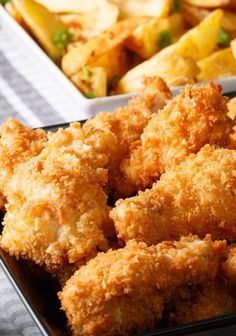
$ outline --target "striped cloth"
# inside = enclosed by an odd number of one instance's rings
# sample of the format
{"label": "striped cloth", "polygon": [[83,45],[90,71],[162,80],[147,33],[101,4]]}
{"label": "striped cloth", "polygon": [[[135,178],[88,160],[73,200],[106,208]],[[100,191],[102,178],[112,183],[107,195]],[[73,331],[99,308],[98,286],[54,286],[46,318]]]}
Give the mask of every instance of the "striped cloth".
{"label": "striped cloth", "polygon": [[25,45],[20,44],[15,36],[4,28],[0,26],[0,122],[5,121],[9,116],[14,117],[21,121],[25,124],[33,127],[37,127],[72,121],[84,119],[88,116],[82,110],[78,112],[78,105],[74,100],[67,96],[67,92],[64,92],[61,86],[40,60],[40,62],[35,58],[34,54],[30,52]]}
{"label": "striped cloth", "polygon": [[[48,78],[47,70],[35,60],[34,56],[30,54],[26,48],[20,44],[12,34],[4,28],[0,26],[0,123],[4,122],[8,117],[13,117],[32,127],[36,127],[62,123],[68,121],[84,119],[86,115],[75,113],[73,105],[55,82],[54,78]],[[41,336],[40,332],[23,305],[0,267],[0,336]]]}
{"label": "striped cloth", "polygon": [[[33,55],[28,52],[11,33],[0,27],[0,123],[4,122],[8,117],[12,117],[16,118],[25,124],[34,127],[56,124],[74,120],[85,119],[86,115],[83,113],[74,112],[76,108],[66,96],[58,85],[55,85],[55,80],[49,76],[46,69],[35,60]],[[0,267],[0,336],[40,336],[41,334],[39,330],[26,310]],[[222,335],[222,331],[197,334],[200,336],[217,336]],[[225,334],[229,336],[236,334],[235,327],[224,329]]]}

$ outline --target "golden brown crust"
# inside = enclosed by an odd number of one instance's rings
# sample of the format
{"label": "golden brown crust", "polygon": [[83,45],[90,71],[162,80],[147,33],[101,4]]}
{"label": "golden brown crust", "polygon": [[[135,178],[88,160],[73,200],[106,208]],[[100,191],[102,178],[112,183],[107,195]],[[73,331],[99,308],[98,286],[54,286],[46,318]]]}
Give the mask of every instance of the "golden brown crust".
{"label": "golden brown crust", "polygon": [[204,241],[192,236],[183,238],[178,242],[164,242],[156,246],[148,247],[143,243],[130,242],[125,248],[115,251],[110,251],[98,255],[85,266],[82,266],[66,284],[59,296],[62,302],[62,307],[65,311],[74,336],[111,335],[129,335],[138,329],[139,331],[154,327],[157,320],[162,316],[163,304],[166,299],[170,300],[178,286],[202,283],[215,278],[220,261],[225,257],[225,242],[212,242],[208,236]]}
{"label": "golden brown crust", "polygon": [[49,140],[41,154],[18,167],[8,186],[7,195],[8,200],[7,213],[4,219],[4,228],[1,240],[1,247],[12,255],[32,260],[52,272],[58,271],[64,264],[80,262],[81,259],[94,257],[99,250],[105,250],[109,247],[105,236],[111,225],[108,215],[107,197],[102,188],[107,180],[107,170],[103,168],[107,163],[108,157],[92,146],[84,137],[84,133],[79,124],[75,123],[68,128],[49,135]]}
{"label": "golden brown crust", "polygon": [[1,200],[0,204],[0,208],[4,205],[6,201],[5,196],[5,192],[4,190],[7,186],[7,184],[14,172],[18,165],[25,162],[31,158],[39,154],[42,150],[47,140],[46,134],[42,129],[34,130],[23,125],[15,119],[10,118],[1,126],[0,149],[0,172],[1,170],[0,179],[0,196]]}
{"label": "golden brown crust", "polygon": [[184,294],[176,300],[172,302],[174,309],[169,315],[169,319],[171,323],[178,324],[184,324],[202,320],[221,316],[234,313],[236,310],[236,303],[231,291],[232,290],[223,284],[217,281],[215,282],[204,285],[197,289],[191,290],[191,288],[184,288]]}
{"label": "golden brown crust", "polygon": [[126,242],[133,239],[139,241],[143,241],[150,245],[165,240],[178,239],[181,235],[186,235],[190,233],[197,234],[201,237],[208,233],[212,234],[213,238],[218,239],[227,239],[232,241],[236,240],[236,151],[225,149],[216,149],[207,144],[199,153],[190,155],[186,160],[179,165],[174,167],[161,177],[160,181],[156,182],[151,189],[144,192],[140,192],[138,196],[123,200],[117,201],[116,206],[111,212],[110,216],[114,220],[118,237]]}
{"label": "golden brown crust", "polygon": [[200,87],[187,86],[177,97],[172,100],[157,114],[152,117],[139,140],[134,145],[129,159],[124,160],[121,167],[123,174],[133,187],[133,193],[151,186],[153,182],[157,180],[161,174],[182,161],[191,153],[196,153],[206,144],[217,145],[225,148],[229,141],[229,135],[232,130],[233,123],[227,115],[228,111],[227,106],[227,98],[222,96],[222,91],[221,86],[210,83],[208,86]]}
{"label": "golden brown crust", "polygon": [[134,142],[138,140],[148,122],[153,114],[157,113],[167,102],[171,97],[170,91],[163,80],[159,77],[145,78],[145,86],[140,96],[135,97],[129,101],[128,105],[124,107],[118,108],[111,113],[105,112],[100,113],[95,117],[87,121],[83,127],[84,131],[90,134],[94,132],[103,132],[108,134],[113,137],[113,141],[104,146],[104,150],[109,156],[109,177],[108,190],[113,196],[116,199],[121,196],[125,196],[130,194],[130,187],[127,181],[120,182],[123,177],[122,173],[120,170],[120,165],[124,158],[128,157],[130,149]]}
{"label": "golden brown crust", "polygon": [[235,244],[231,244],[233,245],[229,250],[228,257],[224,264],[223,265],[222,270],[222,274],[227,278],[229,282],[232,286],[236,286],[236,249]]}

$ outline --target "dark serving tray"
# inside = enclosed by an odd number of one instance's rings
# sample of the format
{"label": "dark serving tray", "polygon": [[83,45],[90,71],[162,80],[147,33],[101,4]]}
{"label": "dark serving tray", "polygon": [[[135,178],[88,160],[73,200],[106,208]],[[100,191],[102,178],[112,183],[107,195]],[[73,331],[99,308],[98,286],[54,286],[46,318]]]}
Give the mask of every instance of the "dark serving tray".
{"label": "dark serving tray", "polygon": [[[72,336],[67,327],[65,314],[60,309],[60,303],[56,293],[60,290],[58,283],[45,272],[34,266],[32,272],[32,265],[23,260],[17,260],[0,249],[0,265],[14,288],[20,299],[37,325],[43,336]],[[228,336],[232,335],[236,335],[236,314],[215,318],[196,322],[184,325],[159,329],[147,332],[138,336],[179,336],[200,333],[199,335],[203,336],[209,333],[210,336],[218,336],[224,333]],[[67,127],[69,124],[61,124],[43,128],[46,130],[55,130],[61,127]],[[235,92],[234,94],[227,95],[231,97],[235,96]],[[231,329],[229,328],[235,324],[235,328]],[[0,228],[1,233],[1,225]]]}

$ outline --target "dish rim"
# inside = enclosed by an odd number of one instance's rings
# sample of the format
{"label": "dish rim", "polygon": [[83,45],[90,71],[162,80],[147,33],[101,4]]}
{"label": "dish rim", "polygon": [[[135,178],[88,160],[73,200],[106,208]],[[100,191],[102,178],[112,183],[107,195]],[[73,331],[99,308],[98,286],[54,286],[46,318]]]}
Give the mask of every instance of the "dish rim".
{"label": "dish rim", "polygon": [[[102,107],[104,104],[104,108],[109,105],[118,106],[122,101],[126,102],[139,93],[131,93],[99,97],[91,99],[85,97],[82,93],[73,83],[66,75],[50,58],[46,53],[40,46],[31,36],[7,11],[4,6],[5,5],[0,4],[0,17],[3,21],[3,23],[6,22],[9,28],[22,40],[29,50],[35,54],[48,69],[52,73],[56,76],[57,79],[62,85],[70,94],[74,99],[78,101],[86,108],[91,110],[96,108],[96,106]],[[234,76],[227,77],[219,79],[213,81],[222,85],[224,93],[228,93],[233,92],[236,88],[236,75]],[[185,85],[181,86],[172,87],[171,90],[175,96],[176,94],[186,86]],[[203,81],[205,82],[194,83],[194,85],[203,85],[211,81]]]}

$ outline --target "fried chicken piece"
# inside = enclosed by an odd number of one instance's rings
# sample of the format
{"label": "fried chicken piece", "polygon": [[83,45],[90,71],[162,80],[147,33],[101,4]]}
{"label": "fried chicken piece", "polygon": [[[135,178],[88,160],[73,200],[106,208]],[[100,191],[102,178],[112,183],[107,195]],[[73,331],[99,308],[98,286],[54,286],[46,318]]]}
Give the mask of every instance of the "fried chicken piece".
{"label": "fried chicken piece", "polygon": [[236,116],[236,97],[235,97],[231,99],[230,99],[228,103],[228,111],[229,109],[228,116],[233,120],[234,120]]}
{"label": "fried chicken piece", "polygon": [[210,233],[214,239],[227,239],[231,241],[236,240],[236,151],[225,149],[216,149],[207,144],[201,151],[196,154],[192,154],[183,162],[179,165],[172,168],[166,173],[162,175],[160,180],[154,184],[152,188],[143,192],[139,192],[138,196],[123,200],[117,201],[116,206],[109,214],[114,221],[118,237],[126,242],[133,239],[145,242],[149,245],[165,240],[177,239],[181,236],[191,233],[204,237],[205,234]]}
{"label": "fried chicken piece", "polygon": [[65,311],[74,336],[86,336],[101,335],[105,336],[120,335],[130,335],[137,331],[140,331],[155,327],[156,321],[161,320],[165,299],[171,300],[177,286],[192,285],[209,281],[215,278],[220,262],[225,255],[226,245],[225,241],[212,242],[209,236],[204,241],[195,236],[182,238],[179,242],[164,242],[156,246],[147,247],[144,243],[129,242],[125,248],[114,251],[110,250],[106,253],[101,253],[86,265],[81,267],[67,282],[59,296],[62,303],[62,307]]}
{"label": "fried chicken piece", "polygon": [[233,246],[234,247],[230,247],[227,260],[225,262],[223,265],[223,274],[228,280],[230,284],[231,285],[235,287],[236,285],[236,247],[234,243]]}
{"label": "fried chicken piece", "polygon": [[1,127],[0,136],[0,210],[6,202],[4,190],[18,165],[25,162],[31,158],[39,154],[42,150],[47,140],[46,134],[42,129],[34,130],[24,126],[19,122],[13,118],[9,118]]}
{"label": "fried chicken piece", "polygon": [[64,279],[60,270],[63,266],[66,270],[75,268],[72,264],[80,265],[90,258],[95,256],[98,250],[106,250],[108,246],[105,236],[112,236],[114,232],[114,227],[108,215],[107,197],[103,190],[107,182],[107,167],[113,175],[111,167],[117,169],[115,162],[119,162],[124,152],[128,151],[129,143],[137,139],[150,116],[165,104],[166,99],[171,96],[170,92],[163,81],[158,79],[146,80],[147,87],[142,95],[133,99],[128,106],[117,110],[113,113],[101,114],[85,124],[82,129],[77,123],[65,130],[60,130],[55,134],[49,134],[49,140],[43,152],[37,157],[22,165],[15,174],[6,192],[8,199],[7,214],[4,220],[5,227],[1,241],[1,247],[13,255],[32,260],[45,267],[48,271],[57,273],[60,278]]}
{"label": "fried chicken piece", "polygon": [[[228,108],[229,110],[228,115],[234,122],[235,124],[236,110],[236,97],[232,99],[231,99],[228,104]],[[236,149],[236,124],[233,128],[233,132],[230,136],[230,142],[228,147],[231,149]]]}
{"label": "fried chicken piece", "polygon": [[103,139],[103,133],[99,134],[97,148],[88,143],[93,142],[92,138],[84,140],[84,132],[78,123],[74,123],[69,128],[60,130],[54,134],[49,134],[49,140],[41,154],[27,162],[19,166],[7,188],[7,196],[8,200],[7,211],[4,220],[4,227],[1,240],[1,247],[12,255],[32,260],[37,264],[44,266],[49,272],[57,272],[64,266],[68,268],[68,264],[80,264],[87,259],[95,256],[98,251],[108,249],[108,243],[105,237],[112,230],[107,203],[107,196],[103,190],[103,186],[107,183],[107,169],[102,168],[107,165],[108,157],[100,152],[100,145]]}
{"label": "fried chicken piece", "polygon": [[177,96],[172,100],[157,114],[152,117],[141,136],[141,140],[136,142],[131,152],[131,156],[121,164],[121,169],[124,175],[124,183],[132,185],[133,193],[151,186],[153,182],[159,179],[160,175],[172,167],[172,166],[181,162],[191,153],[197,153],[205,144],[218,145],[225,148],[229,141],[229,135],[232,130],[233,122],[227,115],[228,111],[227,106],[227,98],[222,96],[222,86],[211,83],[209,85],[201,87],[188,86]]}
{"label": "fried chicken piece", "polygon": [[235,151],[236,147],[236,126],[234,126],[233,128],[233,132],[234,133],[230,134],[230,141],[228,147],[230,149],[234,149]]}
{"label": "fried chicken piece", "polygon": [[122,184],[120,183],[122,176],[119,167],[124,158],[129,157],[130,148],[134,142],[138,140],[152,115],[157,113],[159,109],[163,108],[166,103],[171,99],[171,95],[170,91],[163,80],[158,77],[153,77],[151,78],[146,78],[144,82],[145,86],[140,96],[135,97],[129,101],[128,105],[124,107],[118,108],[111,113],[107,112],[101,112],[93,118],[87,121],[83,127],[85,133],[87,133],[86,137],[95,132],[104,132],[113,137],[113,147],[108,141],[106,146],[104,146],[104,151],[109,157],[109,184],[108,191],[112,194],[115,199],[130,194],[129,185]]}
{"label": "fried chicken piece", "polygon": [[221,316],[234,313],[236,310],[236,303],[230,289],[225,285],[217,281],[203,286],[196,290],[188,289],[186,294],[186,287],[184,290],[184,294],[176,299],[172,304],[174,308],[172,312],[169,315],[169,319],[172,324],[184,324],[207,319]]}

